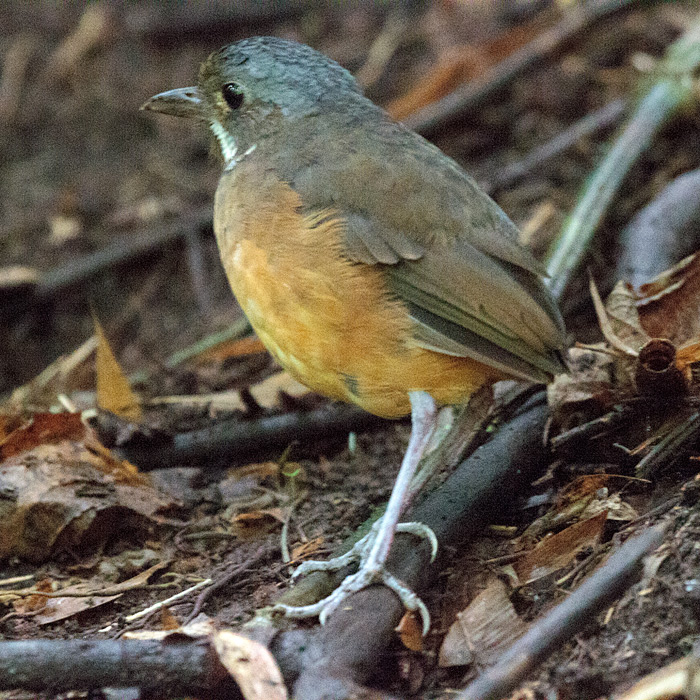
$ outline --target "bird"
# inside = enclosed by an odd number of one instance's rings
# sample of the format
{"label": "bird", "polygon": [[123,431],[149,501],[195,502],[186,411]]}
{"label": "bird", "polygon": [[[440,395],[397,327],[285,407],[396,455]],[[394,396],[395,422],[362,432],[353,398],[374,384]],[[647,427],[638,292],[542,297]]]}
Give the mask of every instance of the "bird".
{"label": "bird", "polygon": [[310,388],[332,399],[353,403],[376,415],[395,419],[411,414],[411,435],[386,510],[367,537],[348,554],[329,562],[305,562],[294,574],[340,567],[356,555],[361,565],[328,598],[308,606],[275,606],[291,617],[320,616],[321,623],[352,593],[378,581],[392,588],[407,607],[420,613],[426,633],[430,615],[420,599],[384,567],[396,531],[407,531],[437,542],[424,524],[399,522],[414,494],[410,484],[435,427],[438,407],[462,404],[483,385],[509,378],[545,383],[564,370],[563,351],[566,335],[561,315],[543,280],[544,270],[531,253],[519,244],[517,228],[500,208],[454,160],[367,98],[350,71],[307,45],[275,37],[249,37],[215,51],[201,64],[197,85],[159,93],[145,102],[142,109],[197,120],[209,126],[224,165],[214,198],[214,229],[222,263],[235,297],[263,344],[290,374]]}

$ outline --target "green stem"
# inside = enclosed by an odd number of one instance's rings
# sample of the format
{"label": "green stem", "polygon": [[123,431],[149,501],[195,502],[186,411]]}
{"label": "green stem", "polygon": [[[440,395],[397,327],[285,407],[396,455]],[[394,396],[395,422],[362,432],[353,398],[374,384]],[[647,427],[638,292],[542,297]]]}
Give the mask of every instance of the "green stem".
{"label": "green stem", "polygon": [[577,205],[548,252],[545,261],[550,289],[557,299],[561,299],[565,290],[579,266],[604,215],[631,167],[650,144],[658,131],[682,106],[694,97],[695,90],[694,73],[700,65],[700,15],[686,33],[670,46],[665,57],[658,65],[649,88],[643,93],[627,123],[623,126],[604,159],[587,180]]}

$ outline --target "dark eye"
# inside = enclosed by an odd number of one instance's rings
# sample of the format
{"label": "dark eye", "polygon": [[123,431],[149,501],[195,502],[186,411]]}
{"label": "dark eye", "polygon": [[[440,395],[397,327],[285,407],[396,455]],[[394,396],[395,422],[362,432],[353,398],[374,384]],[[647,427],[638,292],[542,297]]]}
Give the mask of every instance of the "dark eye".
{"label": "dark eye", "polygon": [[239,85],[235,83],[227,83],[222,88],[222,95],[228,106],[233,110],[238,109],[242,104],[244,100],[243,92]]}

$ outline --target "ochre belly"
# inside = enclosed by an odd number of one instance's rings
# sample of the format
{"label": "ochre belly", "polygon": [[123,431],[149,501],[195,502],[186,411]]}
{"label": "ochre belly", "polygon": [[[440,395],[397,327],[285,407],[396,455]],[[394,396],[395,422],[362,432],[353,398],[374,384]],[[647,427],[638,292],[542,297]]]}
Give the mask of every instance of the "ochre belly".
{"label": "ochre belly", "polygon": [[[412,340],[412,322],[403,304],[388,297],[381,267],[351,263],[340,255],[343,222],[323,212],[315,217],[301,216],[298,196],[288,185],[268,178],[264,187],[258,187],[252,212],[243,182],[236,187],[219,188],[215,210],[215,228],[224,266],[235,295],[260,339],[283,366],[300,381],[325,396],[356,403],[371,413],[394,418],[410,413],[408,390],[426,390],[440,403],[460,403],[495,374],[492,370],[471,360],[441,354],[418,347]],[[242,177],[233,173],[224,177]]]}

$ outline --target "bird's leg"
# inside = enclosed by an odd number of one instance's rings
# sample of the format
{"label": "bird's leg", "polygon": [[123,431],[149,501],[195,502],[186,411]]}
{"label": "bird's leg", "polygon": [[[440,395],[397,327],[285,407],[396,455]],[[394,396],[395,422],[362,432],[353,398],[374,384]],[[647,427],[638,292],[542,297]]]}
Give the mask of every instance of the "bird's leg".
{"label": "bird's leg", "polygon": [[413,390],[409,394],[412,410],[412,430],[408,446],[384,514],[366,537],[355,545],[347,554],[327,562],[305,562],[294,575],[315,570],[335,570],[347,565],[351,559],[360,558],[360,568],[356,573],[348,576],[332,594],[315,604],[297,607],[278,604],[273,608],[291,617],[307,617],[319,615],[321,623],[349,595],[377,582],[384,583],[396,593],[407,608],[419,611],[423,620],[424,633],[429,629],[429,614],[421,600],[400,581],[386,571],[385,564],[396,531],[407,531],[417,535],[427,537],[431,542],[434,556],[438,544],[431,530],[421,523],[397,523],[400,517],[406,509],[415,493],[411,488],[411,482],[434,430],[437,411],[434,399],[427,392]]}
{"label": "bird's leg", "polygon": [[399,519],[410,504],[411,484],[416,471],[434,430],[437,411],[434,399],[426,391],[409,392],[412,410],[412,427],[410,439],[385,512],[380,521],[381,524],[377,532],[367,558],[363,563],[364,568],[377,569],[384,567]]}

